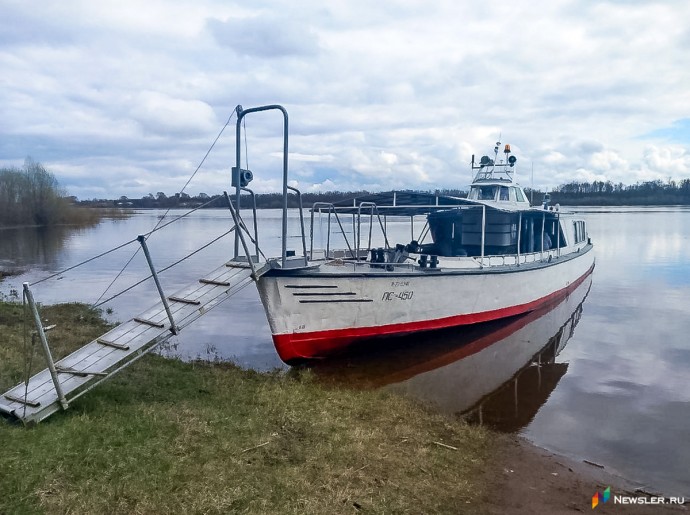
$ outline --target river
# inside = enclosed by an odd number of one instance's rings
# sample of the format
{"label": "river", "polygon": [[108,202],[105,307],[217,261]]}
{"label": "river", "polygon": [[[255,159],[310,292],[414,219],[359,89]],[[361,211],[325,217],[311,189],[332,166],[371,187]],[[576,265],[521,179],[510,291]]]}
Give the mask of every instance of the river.
{"label": "river", "polygon": [[[645,208],[575,208],[585,216],[596,253],[596,271],[575,292],[546,309],[509,320],[470,328],[385,341],[377,352],[358,352],[314,366],[316,375],[358,387],[388,388],[425,400],[446,413],[458,414],[500,430],[517,432],[541,447],[578,459],[587,459],[646,487],[669,495],[690,497],[690,339],[690,209],[653,207]],[[0,229],[0,264],[24,270],[0,283],[0,294],[12,298],[25,281],[33,283],[153,229],[164,211],[142,211],[125,220],[106,220],[92,229]],[[248,287],[172,339],[162,353],[187,359],[231,360],[244,367],[266,370],[287,368],[276,355],[256,289]],[[145,261],[135,242],[100,259],[32,286],[36,299],[42,303],[74,301],[96,303],[113,296],[149,273]],[[201,210],[152,235],[148,241],[156,268],[162,268],[193,252],[230,228],[232,219],[226,210]],[[204,275],[232,255],[233,241],[229,235],[160,276],[165,290],[171,293]],[[155,303],[157,294],[150,280],[103,305],[112,320],[127,320]],[[259,210],[260,245],[268,255],[280,252],[280,210]],[[393,219],[387,222],[394,241],[409,242],[408,226]],[[296,213],[291,213],[288,248],[301,249]]]}

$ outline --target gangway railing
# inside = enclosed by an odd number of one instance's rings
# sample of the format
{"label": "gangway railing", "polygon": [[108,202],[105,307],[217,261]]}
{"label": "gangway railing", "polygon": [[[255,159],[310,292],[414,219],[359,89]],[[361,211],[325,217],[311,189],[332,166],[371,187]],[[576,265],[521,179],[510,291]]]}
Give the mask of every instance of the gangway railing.
{"label": "gangway railing", "polygon": [[195,282],[169,296],[165,296],[158,284],[161,301],[139,315],[114,328],[63,358],[55,361],[39,313],[33,294],[28,283],[24,283],[24,291],[47,364],[47,369],[18,384],[0,397],[0,413],[26,423],[37,423],[58,411],[67,409],[72,402],[161,344],[216,306],[259,278],[271,268],[271,263],[242,263],[230,261]]}

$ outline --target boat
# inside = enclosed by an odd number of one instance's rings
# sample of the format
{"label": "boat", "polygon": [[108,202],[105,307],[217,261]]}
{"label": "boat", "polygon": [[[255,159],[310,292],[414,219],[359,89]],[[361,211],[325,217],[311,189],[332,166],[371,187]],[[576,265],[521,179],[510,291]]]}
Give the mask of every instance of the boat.
{"label": "boat", "polygon": [[[534,208],[515,179],[516,161],[509,145],[495,144],[493,158],[486,155],[470,163],[474,177],[467,197],[413,192],[375,193],[336,203],[315,203],[311,208],[307,233],[301,192],[289,181],[288,112],[280,104],[246,108],[236,106],[236,160],[231,173],[234,200],[224,193],[234,223],[225,234],[234,233],[234,255],[220,266],[169,296],[164,292],[144,235],[49,277],[55,277],[135,241],[141,246],[160,300],[144,312],[115,327],[61,359],[54,361],[44,326],[29,282],[22,285],[48,367],[4,393],[0,402],[0,414],[28,423],[39,422],[57,411],[67,409],[71,402],[153,349],[252,282],[256,283],[278,355],[287,363],[326,357],[343,351],[357,343],[375,349],[381,338],[478,324],[532,312],[569,293],[587,278],[594,268],[594,251],[584,220],[545,201]],[[249,187],[254,173],[242,167],[242,129],[246,115],[278,110],[283,116],[281,254],[269,259],[260,247],[255,194]],[[244,221],[241,199],[250,195],[253,225]],[[298,210],[288,210],[291,197],[296,196]],[[325,227],[325,245],[318,235],[319,223]],[[398,230],[402,222],[409,222],[409,233]],[[290,242],[301,242],[301,249],[287,247]]]}
{"label": "boat", "polygon": [[557,358],[574,334],[583,312],[583,306],[591,288],[591,275],[574,289],[534,311],[503,320],[432,332],[422,335],[415,334],[392,339],[372,350],[354,345],[337,360],[312,361],[311,370],[324,383],[359,389],[387,389],[422,401],[449,415],[460,415],[468,420],[510,432],[517,432],[528,425],[567,372],[568,363]]}
{"label": "boat", "polygon": [[[277,108],[284,116],[282,256],[268,261],[255,278],[277,352],[285,363],[327,357],[365,339],[375,346],[378,338],[480,323],[531,312],[578,285],[593,271],[595,259],[585,220],[550,203],[548,198],[539,206],[533,207],[515,177],[517,159],[509,145],[495,144],[493,156],[483,155],[477,163],[473,155],[470,169],[474,175],[467,198],[428,193],[394,192],[372,194],[337,203],[318,203],[311,207],[308,245],[300,193],[288,183],[288,116],[284,107],[273,105],[247,109],[237,106],[237,134],[245,115]],[[288,249],[288,192],[295,192],[299,199],[299,227],[303,253],[297,256],[297,249]],[[236,164],[232,173],[236,213],[241,211],[241,195],[254,175],[241,167],[241,138],[236,138]],[[398,242],[389,241],[389,221],[402,217],[411,221],[410,240]],[[240,230],[236,231],[234,260],[258,261],[259,246],[252,256]],[[326,217],[327,234],[325,248],[315,248],[315,217]],[[415,238],[415,219],[425,218],[423,229]],[[333,227],[339,229],[338,240],[331,236]],[[240,255],[240,242],[246,253]]]}

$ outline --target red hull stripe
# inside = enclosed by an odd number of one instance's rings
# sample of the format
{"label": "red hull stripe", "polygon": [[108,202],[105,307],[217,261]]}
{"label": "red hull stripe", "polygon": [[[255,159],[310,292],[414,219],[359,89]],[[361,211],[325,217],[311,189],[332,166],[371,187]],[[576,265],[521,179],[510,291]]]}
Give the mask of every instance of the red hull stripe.
{"label": "red hull stripe", "polygon": [[551,302],[562,296],[567,294],[579,286],[594,269],[594,265],[578,279],[567,287],[531,302],[484,312],[458,315],[437,319],[376,326],[338,329],[299,333],[273,334],[273,342],[281,359],[286,362],[297,360],[322,357],[335,352],[349,345],[358,340],[371,338],[379,336],[386,336],[439,329],[485,322],[517,315],[531,311]]}

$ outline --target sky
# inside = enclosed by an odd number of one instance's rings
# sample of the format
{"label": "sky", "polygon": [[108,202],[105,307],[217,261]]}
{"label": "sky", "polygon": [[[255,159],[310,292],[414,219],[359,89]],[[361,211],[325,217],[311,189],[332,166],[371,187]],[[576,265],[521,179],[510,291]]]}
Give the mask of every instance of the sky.
{"label": "sky", "polygon": [[[456,1],[260,0],[249,2],[186,0],[33,2],[0,0],[0,167],[21,166],[28,156],[53,172],[68,194],[87,199],[179,192],[204,159],[185,192],[214,194],[230,188],[230,169],[235,159],[235,119],[225,127],[236,106],[282,105],[289,111],[289,184],[307,191],[465,188],[471,180],[470,158],[492,153],[495,142],[509,143],[517,160],[517,180],[523,185],[549,189],[568,182],[601,180],[627,184],[650,180],[677,180],[690,177],[690,7],[689,1],[577,0]],[[282,118],[277,111],[247,115],[242,138],[242,164],[255,174],[250,187],[260,193],[282,190]],[[203,158],[220,133],[210,155]]]}

